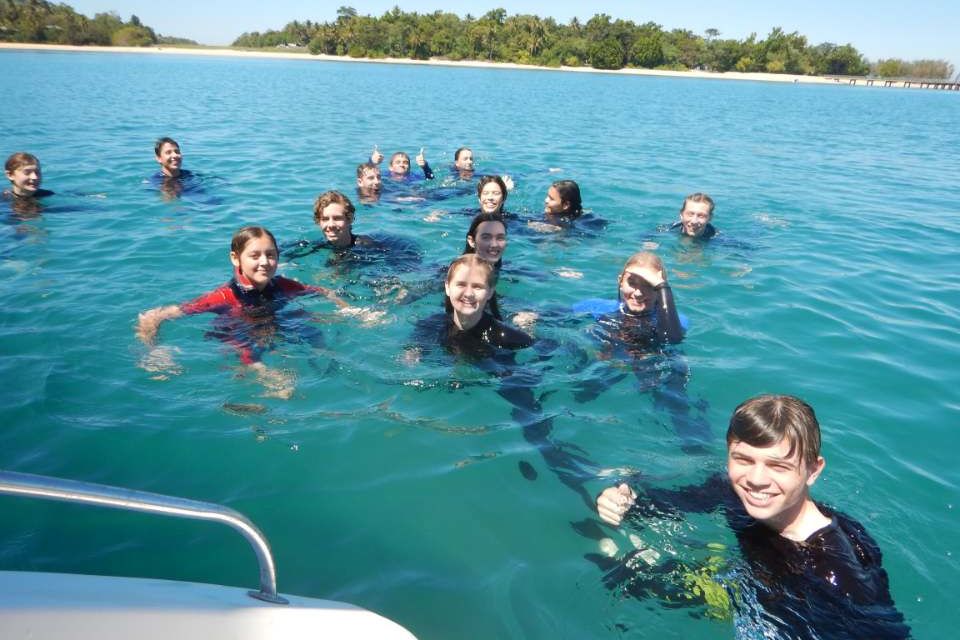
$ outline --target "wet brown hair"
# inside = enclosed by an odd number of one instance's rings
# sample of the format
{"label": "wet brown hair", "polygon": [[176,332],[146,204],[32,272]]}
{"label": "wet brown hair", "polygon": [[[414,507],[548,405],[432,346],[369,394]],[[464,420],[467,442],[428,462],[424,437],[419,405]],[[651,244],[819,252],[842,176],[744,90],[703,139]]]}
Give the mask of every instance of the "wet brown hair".
{"label": "wet brown hair", "polygon": [[331,190],[324,193],[317,197],[314,206],[314,221],[320,225],[323,210],[328,206],[335,203],[344,207],[344,212],[349,223],[352,224],[355,218],[355,207],[347,196],[338,191]]}
{"label": "wet brown hair", "polygon": [[801,399],[786,395],[762,395],[746,400],[738,406],[731,417],[726,437],[728,448],[736,442],[743,442],[751,446],[761,448],[775,446],[785,439],[791,444],[787,455],[791,458],[799,452],[800,460],[809,467],[815,467],[820,456],[821,438],[820,427],[813,408]]}

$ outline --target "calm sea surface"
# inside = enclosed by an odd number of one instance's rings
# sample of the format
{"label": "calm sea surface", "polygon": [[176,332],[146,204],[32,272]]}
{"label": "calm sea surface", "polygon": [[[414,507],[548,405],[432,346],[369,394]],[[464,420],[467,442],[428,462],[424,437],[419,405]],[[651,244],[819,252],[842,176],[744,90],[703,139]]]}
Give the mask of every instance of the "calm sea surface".
{"label": "calm sea surface", "polygon": [[[0,211],[0,275],[5,303],[0,322],[1,468],[114,484],[227,504],[252,517],[273,542],[282,592],[351,601],[395,619],[421,638],[733,638],[733,622],[710,619],[700,607],[673,609],[609,592],[586,554],[599,552],[591,530],[603,531],[625,552],[629,533],[593,526],[593,513],[526,440],[494,380],[469,365],[443,360],[404,361],[415,321],[439,309],[435,292],[402,306],[376,277],[415,289],[460,251],[473,197],[358,207],[356,232],[414,240],[423,255],[420,266],[397,275],[344,269],[320,253],[281,266],[283,275],[338,288],[354,304],[383,314],[369,322],[340,315],[322,298],[292,304],[318,320],[292,329],[264,361],[297,377],[291,399],[270,398],[227,346],[206,336],[212,317],[194,316],[163,325],[160,343],[170,349],[180,373],[150,371],[133,330],[138,311],[191,299],[229,279],[229,237],[242,224],[264,223],[284,242],[320,237],[312,222],[312,199],[327,188],[353,193],[353,169],[372,149],[425,151],[442,178],[457,146],[473,147],[480,168],[514,175],[508,209],[533,214],[552,180],[569,177],[581,183],[586,207],[610,225],[593,236],[512,234],[500,291],[507,311],[563,309],[580,300],[616,296],[616,277],[626,257],[648,242],[664,257],[679,306],[692,323],[680,355],[691,369],[686,393],[711,422],[713,442],[707,453],[684,454],[667,413],[632,374],[587,403],[577,400],[574,382],[599,374],[590,350],[589,322],[543,321],[537,335],[561,345],[546,366],[527,353],[518,358],[543,376],[537,391],[555,441],[589,459],[591,495],[632,470],[665,487],[696,483],[723,466],[725,423],[737,402],[764,391],[798,394],[814,405],[823,426],[827,467],[813,494],[862,521],[882,547],[894,598],[918,637],[945,637],[953,626],[960,583],[960,394],[960,198],[960,95],[932,92],[518,71],[115,54],[1,52],[0,70],[5,82],[0,155],[28,149],[43,161],[44,186],[57,192],[36,218]],[[123,574],[253,586],[257,570],[240,537],[221,527],[7,498],[0,500],[0,568]],[[663,556],[694,561],[709,544],[731,562],[736,544],[721,516],[699,516],[634,532]],[[165,134],[181,141],[185,167],[203,175],[202,189],[169,201],[143,181],[156,171],[152,141]],[[721,237],[703,247],[656,231],[674,219],[685,193],[710,192]]]}

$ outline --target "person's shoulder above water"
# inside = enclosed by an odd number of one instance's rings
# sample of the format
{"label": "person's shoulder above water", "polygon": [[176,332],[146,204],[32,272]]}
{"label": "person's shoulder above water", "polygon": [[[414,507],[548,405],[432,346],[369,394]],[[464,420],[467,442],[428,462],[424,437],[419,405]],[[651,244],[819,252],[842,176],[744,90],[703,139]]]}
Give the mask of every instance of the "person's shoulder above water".
{"label": "person's shoulder above water", "polygon": [[477,330],[489,344],[501,348],[514,350],[526,348],[532,346],[534,341],[530,335],[515,327],[495,318],[489,313],[484,313],[484,317],[477,326]]}

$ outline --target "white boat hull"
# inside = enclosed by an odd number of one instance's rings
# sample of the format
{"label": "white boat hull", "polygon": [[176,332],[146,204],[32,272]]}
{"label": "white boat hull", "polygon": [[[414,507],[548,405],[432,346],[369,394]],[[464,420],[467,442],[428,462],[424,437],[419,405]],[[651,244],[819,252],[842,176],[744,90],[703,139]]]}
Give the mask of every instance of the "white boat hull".
{"label": "white boat hull", "polygon": [[415,640],[414,636],[398,624],[365,609],[344,603],[281,594],[290,602],[285,606],[252,599],[245,589],[215,585],[164,580],[49,573],[0,571],[0,638],[7,640],[121,640],[196,640],[335,639],[352,639]]}

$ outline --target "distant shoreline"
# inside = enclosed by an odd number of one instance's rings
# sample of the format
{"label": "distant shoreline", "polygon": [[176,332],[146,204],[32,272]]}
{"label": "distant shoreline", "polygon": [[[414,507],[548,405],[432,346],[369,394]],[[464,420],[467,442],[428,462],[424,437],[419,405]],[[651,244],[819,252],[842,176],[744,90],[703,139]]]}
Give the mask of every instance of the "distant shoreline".
{"label": "distant shoreline", "polygon": [[846,82],[830,77],[750,72],[752,73],[730,72],[682,71],[643,69],[600,70],[589,67],[551,67],[480,61],[456,61],[437,59],[421,60],[390,58],[377,59],[327,55],[312,55],[304,49],[293,51],[267,50],[252,50],[216,47],[195,46],[109,47],[0,42],[0,49],[79,52],[132,53],[149,54],[214,56],[227,57],[289,59],[316,61],[379,64],[395,64],[498,69],[533,70],[624,75],[672,77],[723,80],[755,81],[784,83],[841,85],[846,86]]}

